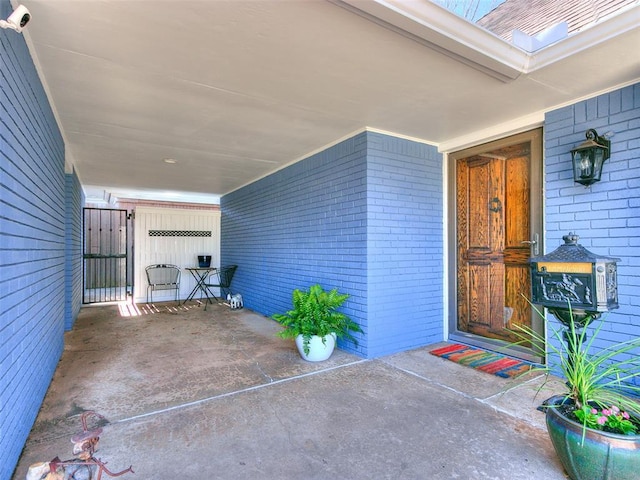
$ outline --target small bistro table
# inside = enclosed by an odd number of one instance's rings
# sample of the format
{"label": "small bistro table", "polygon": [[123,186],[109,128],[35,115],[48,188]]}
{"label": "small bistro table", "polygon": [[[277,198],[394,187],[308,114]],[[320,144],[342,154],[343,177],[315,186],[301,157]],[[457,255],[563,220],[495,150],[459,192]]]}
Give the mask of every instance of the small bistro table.
{"label": "small bistro table", "polygon": [[196,282],[196,284],[188,296],[183,303],[183,305],[187,302],[193,299],[197,292],[200,291],[200,299],[202,299],[202,293],[207,299],[207,303],[211,301],[211,297],[215,297],[209,290],[205,283],[206,279],[212,271],[218,270],[214,267],[187,267],[186,269],[192,276]]}

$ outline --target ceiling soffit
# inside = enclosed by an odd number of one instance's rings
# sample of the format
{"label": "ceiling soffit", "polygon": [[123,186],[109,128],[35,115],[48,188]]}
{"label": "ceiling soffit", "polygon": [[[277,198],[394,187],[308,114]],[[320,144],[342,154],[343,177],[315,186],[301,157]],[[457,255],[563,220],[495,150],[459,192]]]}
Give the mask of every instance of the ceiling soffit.
{"label": "ceiling soffit", "polygon": [[640,16],[640,4],[622,10],[627,15],[612,15],[603,20],[535,53],[528,53],[494,34],[460,17],[437,4],[427,1],[379,0],[366,1],[360,0],[329,0],[338,5],[341,5],[387,28],[410,37],[423,44],[503,81],[513,80],[523,73],[531,73],[571,55],[637,29]]}
{"label": "ceiling soffit", "polygon": [[[215,198],[250,183],[326,147],[351,132],[369,129],[430,143],[445,151],[542,123],[545,111],[640,78],[636,46],[640,44],[639,6],[531,54],[429,1],[375,1],[339,0],[300,2],[263,1],[259,2],[184,0],[177,9],[173,2],[124,2],[117,0],[94,2],[29,0],[33,21],[24,33],[62,131],[67,153],[83,185],[100,185],[125,197],[133,189],[147,197],[189,194]],[[595,58],[609,61],[606,71],[589,68]],[[163,159],[175,159],[177,164],[166,164]]]}

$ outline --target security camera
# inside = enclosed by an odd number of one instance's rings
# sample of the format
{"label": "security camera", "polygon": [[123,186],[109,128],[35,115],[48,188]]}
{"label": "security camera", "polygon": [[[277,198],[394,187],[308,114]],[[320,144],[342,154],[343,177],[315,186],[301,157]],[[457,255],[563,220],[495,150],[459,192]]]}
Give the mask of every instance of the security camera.
{"label": "security camera", "polygon": [[0,19],[0,27],[12,29],[20,33],[27,24],[31,20],[31,15],[28,9],[24,6],[20,4],[7,19],[6,21]]}

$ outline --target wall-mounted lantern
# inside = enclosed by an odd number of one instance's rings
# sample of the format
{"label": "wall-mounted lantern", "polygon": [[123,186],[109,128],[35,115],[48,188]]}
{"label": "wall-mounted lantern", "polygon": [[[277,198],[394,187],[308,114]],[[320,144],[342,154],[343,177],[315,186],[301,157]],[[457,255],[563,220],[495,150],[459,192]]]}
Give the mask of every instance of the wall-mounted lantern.
{"label": "wall-mounted lantern", "polygon": [[588,186],[596,182],[600,181],[603,164],[610,156],[610,141],[603,137],[598,135],[595,129],[589,129],[586,133],[586,141],[571,151],[574,176],[574,181],[583,185]]}
{"label": "wall-mounted lantern", "polygon": [[548,308],[565,326],[569,326],[571,319],[568,307],[570,302],[575,325],[584,326],[591,320],[599,317],[602,313],[618,307],[617,290],[617,263],[620,259],[596,255],[578,244],[579,236],[571,233],[562,237],[565,243],[547,255],[531,258],[532,302]]}

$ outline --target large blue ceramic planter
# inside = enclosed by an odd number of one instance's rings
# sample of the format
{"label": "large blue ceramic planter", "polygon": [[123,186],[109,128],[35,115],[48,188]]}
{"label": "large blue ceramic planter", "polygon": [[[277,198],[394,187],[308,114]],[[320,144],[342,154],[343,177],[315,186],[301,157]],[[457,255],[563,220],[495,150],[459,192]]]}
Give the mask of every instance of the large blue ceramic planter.
{"label": "large blue ceramic planter", "polygon": [[583,426],[579,423],[568,419],[562,415],[552,406],[561,404],[564,396],[554,396],[546,402],[550,407],[546,409],[546,421],[548,432],[557,454],[571,480],[638,480],[640,476],[640,435],[625,435],[613,434],[587,428],[583,445],[582,446]]}

